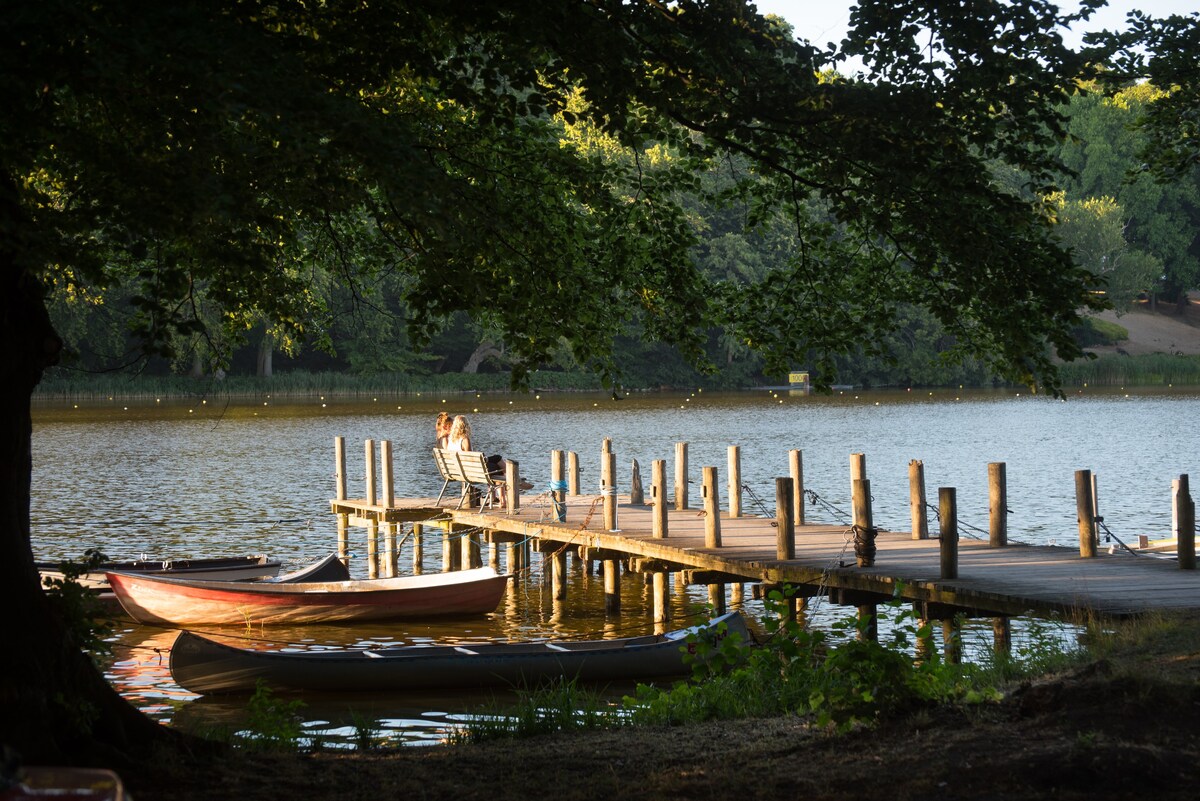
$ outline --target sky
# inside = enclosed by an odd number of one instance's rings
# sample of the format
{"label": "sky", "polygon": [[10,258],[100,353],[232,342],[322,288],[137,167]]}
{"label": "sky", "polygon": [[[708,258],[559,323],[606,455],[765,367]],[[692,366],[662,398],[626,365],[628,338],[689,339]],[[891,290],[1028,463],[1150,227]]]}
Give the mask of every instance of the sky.
{"label": "sky", "polygon": [[[775,14],[787,20],[795,30],[797,37],[821,46],[828,42],[838,43],[846,32],[853,0],[752,0],[761,14]],[[1086,24],[1086,30],[1117,30],[1124,27],[1126,12],[1137,8],[1155,18],[1173,14],[1190,14],[1200,9],[1199,0],[1110,0],[1108,6],[1097,11]],[[1065,33],[1064,40],[1068,45],[1077,46],[1082,43],[1082,30]],[[1078,6],[1073,0],[1062,0],[1058,5],[1064,10],[1074,11]]]}

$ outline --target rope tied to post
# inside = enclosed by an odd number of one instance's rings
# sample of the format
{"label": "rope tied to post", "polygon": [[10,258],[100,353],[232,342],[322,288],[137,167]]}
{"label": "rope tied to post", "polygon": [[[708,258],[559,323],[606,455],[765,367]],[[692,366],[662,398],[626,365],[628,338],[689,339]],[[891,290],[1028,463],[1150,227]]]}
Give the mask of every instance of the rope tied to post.
{"label": "rope tied to post", "polygon": [[875,544],[878,528],[862,526],[857,524],[852,527],[854,538],[854,550],[858,567],[868,567],[873,565],[877,550]]}

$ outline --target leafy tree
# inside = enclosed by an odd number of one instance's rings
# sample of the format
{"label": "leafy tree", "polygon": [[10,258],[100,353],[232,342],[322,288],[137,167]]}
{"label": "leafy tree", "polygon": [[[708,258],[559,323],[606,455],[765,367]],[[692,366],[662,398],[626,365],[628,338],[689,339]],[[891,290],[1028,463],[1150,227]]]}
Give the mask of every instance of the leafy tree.
{"label": "leafy tree", "polygon": [[[1057,105],[1084,65],[1052,32],[1062,19],[1053,4],[980,1],[970,16],[956,3],[867,0],[857,6],[846,52],[866,58],[869,81],[829,80],[833,54],[794,40],[740,2],[508,1],[482,4],[387,0],[369,4],[111,0],[5,3],[0,63],[0,338],[10,354],[0,407],[6,430],[0,470],[0,585],[10,608],[23,610],[8,629],[11,659],[0,685],[0,738],[41,759],[133,755],[171,735],[122,702],[84,657],[39,588],[30,546],[31,392],[63,346],[45,310],[45,286],[70,270],[98,288],[119,280],[136,305],[133,332],[147,353],[169,355],[174,336],[206,333],[196,302],[201,295],[219,311],[225,335],[235,342],[266,320],[285,338],[311,334],[322,310],[304,270],[318,229],[332,248],[338,283],[354,290],[387,266],[402,274],[409,335],[419,347],[455,311],[501,333],[518,383],[568,342],[574,360],[612,380],[619,377],[611,345],[630,323],[702,364],[711,325],[724,326],[777,370],[806,349],[823,354],[817,367],[896,328],[901,303],[927,308],[965,353],[977,355],[1014,378],[1056,389],[1055,354],[1070,359],[1080,353],[1071,336],[1090,279],[1052,239],[1049,213],[995,186],[988,163],[1000,159],[1026,172],[1036,190],[1048,189],[1059,168],[1048,148],[1064,131]],[[741,154],[768,179],[752,195],[762,205],[784,204],[796,221],[796,251],[753,284],[712,284],[691,263],[695,234],[679,201],[703,164],[726,153]],[[577,94],[591,123],[634,153],[625,163],[601,159],[562,135]],[[386,261],[355,258],[362,219],[392,256]],[[801,213],[816,197],[838,228]],[[651,164],[643,155],[657,144],[664,157]]]}
{"label": "leafy tree", "polygon": [[1118,312],[1127,310],[1133,301],[1156,284],[1162,274],[1162,264],[1157,258],[1129,246],[1125,238],[1125,224],[1123,210],[1111,197],[1092,198],[1068,201],[1060,194],[1060,235],[1065,245],[1070,248],[1077,264],[1088,270],[1102,282],[1097,284],[1097,289],[1103,287],[1109,299]]}

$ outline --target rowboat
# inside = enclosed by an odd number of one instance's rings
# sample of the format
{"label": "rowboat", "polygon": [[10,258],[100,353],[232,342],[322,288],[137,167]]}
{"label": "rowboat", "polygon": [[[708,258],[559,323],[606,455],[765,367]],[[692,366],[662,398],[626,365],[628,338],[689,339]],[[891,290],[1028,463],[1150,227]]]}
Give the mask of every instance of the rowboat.
{"label": "rowboat", "polygon": [[487,567],[455,572],[382,579],[284,583],[250,583],[203,581],[113,572],[107,573],[110,585],[127,614],[140,623],[176,626],[199,624],[283,624],[340,622],[479,615],[495,610],[510,578]]}
{"label": "rowboat", "polygon": [[731,635],[750,641],[744,617],[735,611],[696,626],[662,634],[603,640],[405,646],[363,649],[335,649],[320,651],[261,651],[231,646],[189,631],[181,631],[171,648],[169,666],[176,684],[196,694],[252,693],[260,680],[275,691],[368,691],[381,692],[419,689],[535,686],[549,680],[564,678],[585,682],[658,679],[685,675],[691,670],[684,653],[697,653],[697,640],[713,642]]}
{"label": "rowboat", "polygon": [[[127,561],[106,562],[81,575],[76,579],[79,584],[96,592],[106,592],[109,588],[105,574],[111,571],[155,575],[164,575],[197,580],[220,580],[231,581],[263,579],[277,576],[281,567],[281,561],[269,559],[265,554],[252,556],[187,559],[168,559],[160,560],[142,559]],[[37,566],[44,584],[47,578],[60,580],[64,578],[60,563],[38,562]]]}
{"label": "rowboat", "polygon": [[349,580],[351,576],[349,570],[336,553],[331,553],[317,560],[310,564],[285,574],[264,581],[275,583],[326,582]]}

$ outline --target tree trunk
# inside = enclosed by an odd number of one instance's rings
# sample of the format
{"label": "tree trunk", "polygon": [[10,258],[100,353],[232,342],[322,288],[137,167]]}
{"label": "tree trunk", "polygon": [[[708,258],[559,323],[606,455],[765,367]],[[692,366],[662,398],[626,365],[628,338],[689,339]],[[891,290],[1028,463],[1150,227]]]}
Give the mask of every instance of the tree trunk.
{"label": "tree trunk", "polygon": [[6,610],[4,667],[0,676],[0,743],[12,747],[27,763],[103,764],[113,768],[128,765],[159,743],[183,739],[181,735],[155,723],[120,697],[84,652],[41,587],[31,548],[30,505],[32,456],[31,395],[45,368],[56,363],[63,343],[51,326],[41,288],[20,260],[22,227],[13,186],[0,180],[0,340],[4,345],[6,374],[0,386],[0,595]]}
{"label": "tree trunk", "polygon": [[492,343],[485,340],[475,350],[464,365],[461,372],[473,374],[477,373],[480,366],[488,357],[501,357],[504,353]]}
{"label": "tree trunk", "polygon": [[257,376],[261,378],[270,378],[273,374],[273,355],[274,337],[268,330],[264,334],[259,346],[257,360]]}

